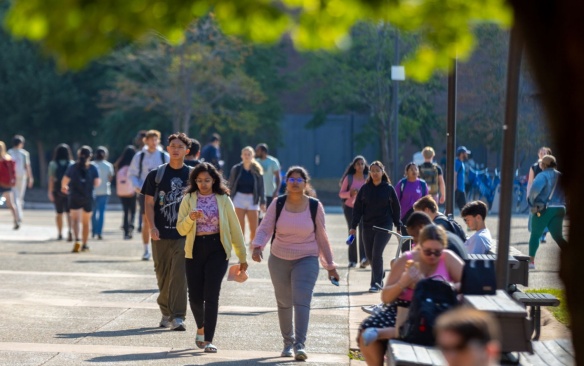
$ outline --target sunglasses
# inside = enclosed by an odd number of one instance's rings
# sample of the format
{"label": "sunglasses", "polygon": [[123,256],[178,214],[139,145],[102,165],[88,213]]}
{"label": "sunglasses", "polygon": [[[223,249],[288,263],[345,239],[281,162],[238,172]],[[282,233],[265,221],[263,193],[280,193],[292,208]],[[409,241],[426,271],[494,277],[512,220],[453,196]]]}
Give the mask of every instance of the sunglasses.
{"label": "sunglasses", "polygon": [[442,254],[443,250],[438,250],[424,249],[422,250],[424,254],[424,255],[428,256],[432,256],[432,255],[436,257],[440,257]]}
{"label": "sunglasses", "polygon": [[306,181],[302,178],[297,178],[291,177],[287,179],[287,182],[290,183],[302,183]]}

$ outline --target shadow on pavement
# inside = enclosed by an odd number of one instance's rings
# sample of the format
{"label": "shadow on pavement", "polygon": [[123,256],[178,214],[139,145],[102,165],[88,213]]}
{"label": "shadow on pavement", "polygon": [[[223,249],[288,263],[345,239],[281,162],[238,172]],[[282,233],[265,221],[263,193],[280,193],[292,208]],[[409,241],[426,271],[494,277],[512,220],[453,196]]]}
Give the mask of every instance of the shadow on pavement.
{"label": "shadow on pavement", "polygon": [[126,329],[113,331],[100,331],[88,333],[62,333],[56,334],[56,338],[67,339],[86,338],[84,337],[101,338],[119,337],[132,336],[137,336],[163,332],[168,332],[168,329],[158,327],[154,328],[149,328]]}
{"label": "shadow on pavement", "polygon": [[366,291],[354,291],[352,292],[333,292],[329,293],[315,292],[312,297],[322,297],[341,296],[353,296],[362,295],[370,292]]}
{"label": "shadow on pavement", "polygon": [[137,261],[135,260],[78,260],[74,262],[77,263],[105,263],[103,264],[112,263],[132,263]]}
{"label": "shadow on pavement", "polygon": [[106,294],[145,294],[156,293],[160,291],[157,289],[143,289],[141,290],[107,290],[101,291],[101,293]]}
{"label": "shadow on pavement", "polygon": [[[224,366],[230,366],[263,365],[275,366],[282,365],[297,364],[303,362],[296,361],[292,358],[284,359],[280,357],[266,357],[262,358],[258,358],[241,360],[225,361],[220,361],[205,363],[205,365]],[[184,366],[193,366],[196,364],[188,364]]]}
{"label": "shadow on pavement", "polygon": [[69,250],[65,251],[53,252],[31,252],[23,251],[16,253],[19,255],[58,255],[71,254],[71,251]]}
{"label": "shadow on pavement", "polygon": [[184,350],[174,350],[169,352],[147,353],[136,354],[116,355],[103,356],[91,358],[86,360],[88,362],[104,362],[110,363],[114,362],[131,361],[142,361],[159,360],[192,357],[198,355],[191,349],[186,349]]}

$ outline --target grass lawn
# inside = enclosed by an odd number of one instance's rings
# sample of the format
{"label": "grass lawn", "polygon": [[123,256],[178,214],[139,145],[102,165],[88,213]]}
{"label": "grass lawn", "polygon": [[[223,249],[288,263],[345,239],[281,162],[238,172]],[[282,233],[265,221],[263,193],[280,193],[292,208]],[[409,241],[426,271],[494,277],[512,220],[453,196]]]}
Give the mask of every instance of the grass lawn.
{"label": "grass lawn", "polygon": [[565,300],[564,291],[559,289],[549,288],[544,288],[542,289],[532,289],[526,290],[526,292],[535,293],[548,293],[560,299],[560,305],[557,307],[546,307],[558,321],[567,326],[569,326],[569,315],[567,310],[567,306]]}

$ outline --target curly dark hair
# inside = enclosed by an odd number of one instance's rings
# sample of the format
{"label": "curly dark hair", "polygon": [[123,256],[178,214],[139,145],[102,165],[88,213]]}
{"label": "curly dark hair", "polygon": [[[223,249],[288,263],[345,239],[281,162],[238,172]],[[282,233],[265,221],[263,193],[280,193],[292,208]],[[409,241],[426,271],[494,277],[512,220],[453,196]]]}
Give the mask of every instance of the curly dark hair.
{"label": "curly dark hair", "polygon": [[190,174],[187,188],[185,190],[185,194],[191,193],[200,191],[197,184],[196,185],[196,180],[199,174],[203,172],[207,172],[211,177],[213,181],[212,189],[213,193],[221,195],[229,194],[230,192],[224,180],[215,167],[211,164],[206,162],[202,162],[196,166]]}

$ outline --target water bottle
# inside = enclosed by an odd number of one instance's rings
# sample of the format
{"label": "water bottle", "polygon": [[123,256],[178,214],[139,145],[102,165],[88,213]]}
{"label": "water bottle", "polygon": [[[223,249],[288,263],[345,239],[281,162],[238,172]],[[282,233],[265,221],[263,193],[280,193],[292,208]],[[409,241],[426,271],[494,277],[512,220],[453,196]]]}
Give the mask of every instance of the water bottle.
{"label": "water bottle", "polygon": [[353,243],[355,239],[355,235],[351,234],[352,235],[349,235],[346,241],[346,244],[349,245],[353,244]]}

